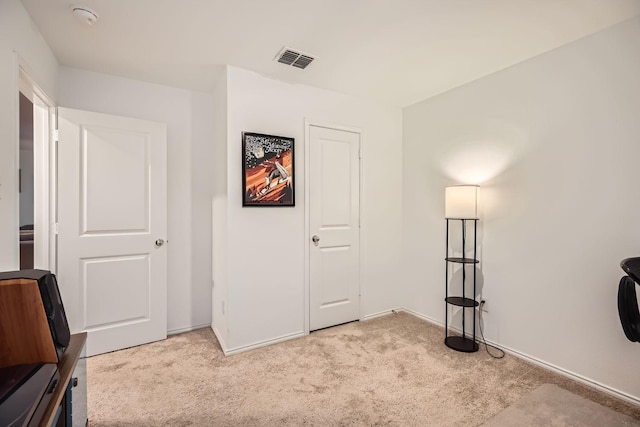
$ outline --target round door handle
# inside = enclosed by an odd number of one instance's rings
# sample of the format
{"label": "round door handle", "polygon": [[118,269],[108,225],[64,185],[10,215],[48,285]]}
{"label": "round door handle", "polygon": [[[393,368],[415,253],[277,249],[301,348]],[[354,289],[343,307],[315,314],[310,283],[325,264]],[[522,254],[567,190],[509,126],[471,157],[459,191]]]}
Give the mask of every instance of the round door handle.
{"label": "round door handle", "polygon": [[155,246],[158,248],[164,245],[165,241],[162,239],[157,239],[155,242]]}
{"label": "round door handle", "polygon": [[311,237],[313,238],[312,239],[313,243],[317,245],[320,240],[319,236],[315,235]]}

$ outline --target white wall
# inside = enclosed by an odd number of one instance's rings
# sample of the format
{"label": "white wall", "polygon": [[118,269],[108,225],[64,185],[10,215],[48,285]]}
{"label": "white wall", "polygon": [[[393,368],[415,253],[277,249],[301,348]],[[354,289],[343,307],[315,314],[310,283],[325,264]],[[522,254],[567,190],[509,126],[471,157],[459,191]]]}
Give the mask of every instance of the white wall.
{"label": "white wall", "polygon": [[213,164],[214,152],[215,124],[211,120],[215,115],[213,99],[211,93],[192,92],[191,99],[191,193],[191,226],[192,240],[191,244],[192,290],[190,303],[191,311],[190,323],[185,323],[192,327],[207,326],[211,324],[212,273],[212,201],[215,175]]}
{"label": "white wall", "polygon": [[58,64],[55,57],[29,17],[19,0],[1,0],[0,5],[0,271],[19,269],[18,213],[19,209],[18,184],[18,61],[23,65],[29,75],[54,102],[57,96],[57,86]]}
{"label": "white wall", "polygon": [[[304,119],[359,128],[363,131],[362,251],[364,260],[362,267],[363,314],[370,315],[401,306],[402,294],[398,278],[400,265],[402,222],[402,122],[400,109],[387,107],[325,90],[272,80],[242,69],[228,67],[228,174],[228,299],[227,303],[228,351],[304,332],[304,245],[309,241],[304,234],[304,174]],[[242,208],[241,134],[244,130],[295,138],[295,208]],[[277,252],[272,249],[276,245],[280,248]]]}
{"label": "white wall", "polygon": [[101,74],[62,67],[60,73],[60,83],[59,106],[162,122],[167,124],[168,160],[168,233],[167,239],[168,261],[168,332],[176,331],[211,324],[211,303],[210,210],[210,184],[205,181],[193,184],[193,180],[208,179],[210,174],[199,168],[207,167],[206,158],[193,160],[200,154],[208,155],[211,135],[212,98],[209,94],[200,93]]}
{"label": "white wall", "polygon": [[640,199],[637,195],[640,124],[640,19],[634,19],[408,108],[404,112],[404,201],[405,277],[411,289],[407,301],[410,309],[438,321],[444,321],[444,186],[456,183],[480,183],[484,201],[481,244],[483,294],[490,308],[485,318],[485,336],[501,345],[600,384],[640,402],[640,346],[625,340],[618,318],[616,301],[617,283],[623,273],[618,264],[623,258],[640,255]]}
{"label": "white wall", "polygon": [[213,125],[215,131],[212,161],[214,192],[212,200],[213,244],[213,271],[214,285],[212,293],[212,327],[222,347],[227,348],[228,333],[226,318],[226,310],[223,306],[227,299],[228,269],[228,208],[227,151],[228,132],[227,125],[227,72],[226,66],[217,81],[213,91],[214,104]]}

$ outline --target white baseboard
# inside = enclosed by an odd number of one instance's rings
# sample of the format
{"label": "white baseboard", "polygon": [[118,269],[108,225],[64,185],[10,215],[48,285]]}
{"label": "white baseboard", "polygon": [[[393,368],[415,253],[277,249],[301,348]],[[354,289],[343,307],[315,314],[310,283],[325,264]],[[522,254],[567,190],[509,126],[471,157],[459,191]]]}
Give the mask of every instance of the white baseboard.
{"label": "white baseboard", "polygon": [[218,330],[214,327],[212,322],[212,324],[208,326],[210,326],[222,350],[224,355],[226,356],[227,354],[226,344]]}
{"label": "white baseboard", "polygon": [[184,328],[180,328],[176,329],[168,330],[167,333],[168,336],[189,332],[200,329],[205,328],[210,326],[210,324],[202,324],[200,325],[196,325]]}
{"label": "white baseboard", "polygon": [[422,319],[437,326],[443,327],[444,329],[444,323],[440,321],[427,316],[421,314],[412,310],[405,308],[401,308],[397,311],[405,312],[414,316]]}
{"label": "white baseboard", "polygon": [[589,378],[557,366],[508,347],[503,346],[499,346],[491,341],[487,340],[487,343],[501,349],[507,353],[536,365],[577,381],[581,383],[635,405],[640,405],[640,398],[633,396]]}
{"label": "white baseboard", "polygon": [[397,309],[392,309],[370,314],[364,316],[359,320],[363,321],[370,320],[375,318],[384,316],[395,313],[396,312],[401,311],[403,310],[399,308]]}
{"label": "white baseboard", "polygon": [[[529,355],[499,344],[489,340],[485,340],[488,344],[504,351],[516,357],[558,374],[569,378],[630,403],[640,406],[640,398],[635,396],[630,395],[621,391],[588,378]],[[415,316],[435,325],[444,328],[444,323],[440,321],[421,314],[409,309],[403,308],[399,310]]]}
{"label": "white baseboard", "polygon": [[223,347],[223,351],[226,356],[232,355],[262,347],[293,339],[302,337],[306,335],[303,331],[300,332],[289,334],[263,341],[258,342],[244,346],[228,349],[221,345]]}
{"label": "white baseboard", "polygon": [[[216,329],[212,327],[213,330],[220,343],[223,352],[226,356],[235,354],[266,346],[277,343],[305,336],[304,331],[285,335],[275,338],[231,349],[227,349],[224,343]],[[367,315],[361,318],[360,320],[364,321],[387,315],[391,314],[395,312],[402,311],[402,309],[394,309],[390,310],[387,310],[380,312]]]}

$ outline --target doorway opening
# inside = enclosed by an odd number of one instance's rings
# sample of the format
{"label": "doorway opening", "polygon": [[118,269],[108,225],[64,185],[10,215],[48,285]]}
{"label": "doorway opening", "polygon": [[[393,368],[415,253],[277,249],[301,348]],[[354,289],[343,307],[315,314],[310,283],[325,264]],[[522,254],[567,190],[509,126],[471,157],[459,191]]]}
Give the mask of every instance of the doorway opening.
{"label": "doorway opening", "polygon": [[18,186],[19,196],[19,230],[20,252],[20,269],[34,269],[34,157],[33,124],[33,103],[20,91],[19,98],[19,174],[18,178],[19,182]]}
{"label": "doorway opening", "polygon": [[55,122],[55,109],[51,101],[20,66],[18,94],[19,100],[19,124],[18,175],[19,225],[20,269],[41,269],[55,272],[55,238],[51,238],[52,223],[55,222],[55,199],[53,191],[55,187],[54,177],[55,161],[52,136]]}

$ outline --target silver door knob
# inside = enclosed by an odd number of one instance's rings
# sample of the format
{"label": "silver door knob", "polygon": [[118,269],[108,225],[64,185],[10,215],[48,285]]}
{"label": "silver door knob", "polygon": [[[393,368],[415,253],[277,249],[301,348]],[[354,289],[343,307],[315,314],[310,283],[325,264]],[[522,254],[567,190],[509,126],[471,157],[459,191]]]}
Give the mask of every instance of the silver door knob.
{"label": "silver door knob", "polygon": [[312,240],[315,245],[317,246],[318,243],[320,239],[319,236],[315,235],[313,237],[312,235]]}
{"label": "silver door knob", "polygon": [[164,245],[165,241],[162,239],[157,239],[155,242],[155,246],[159,248],[160,247]]}

